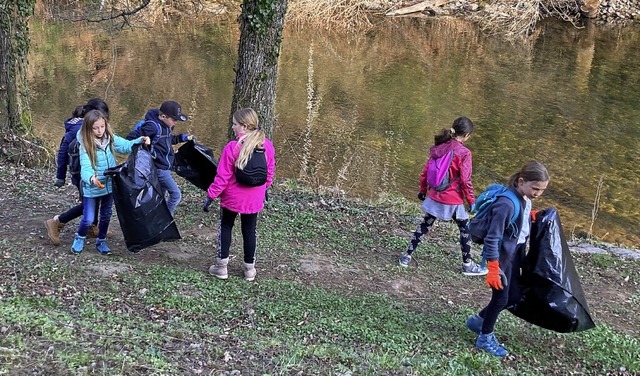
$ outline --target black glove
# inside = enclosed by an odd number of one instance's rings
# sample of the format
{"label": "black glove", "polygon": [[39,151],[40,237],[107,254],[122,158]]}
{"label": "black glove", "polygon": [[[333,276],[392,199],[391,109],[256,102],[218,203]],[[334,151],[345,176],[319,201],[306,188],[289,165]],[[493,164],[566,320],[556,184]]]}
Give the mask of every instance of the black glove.
{"label": "black glove", "polygon": [[64,186],[65,182],[65,180],[63,179],[57,179],[55,183],[54,182],[54,186],[55,186],[59,188],[63,186]]}
{"label": "black glove", "polygon": [[425,194],[421,192],[419,192],[417,196],[420,201],[424,201],[426,197],[426,194]]}
{"label": "black glove", "polygon": [[213,200],[207,197],[204,201],[203,208],[202,208],[204,212],[209,212],[209,207]]}

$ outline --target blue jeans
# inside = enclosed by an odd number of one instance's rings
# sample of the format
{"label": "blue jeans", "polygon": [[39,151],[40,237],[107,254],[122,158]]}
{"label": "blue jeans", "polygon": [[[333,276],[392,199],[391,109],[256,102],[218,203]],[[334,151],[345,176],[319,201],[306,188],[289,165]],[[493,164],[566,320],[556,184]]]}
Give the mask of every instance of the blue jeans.
{"label": "blue jeans", "polygon": [[93,222],[96,217],[96,212],[99,208],[98,236],[96,237],[99,239],[105,239],[107,234],[112,214],[113,202],[113,194],[108,194],[103,196],[93,198],[87,197],[83,197],[83,216],[80,222],[77,232],[79,236],[86,237],[89,227],[92,226]]}
{"label": "blue jeans", "polygon": [[[69,222],[74,219],[81,217],[83,214],[83,195],[82,190],[79,184],[74,184],[78,190],[80,203],[77,205],[69,209],[63,213],[59,215],[58,219],[59,219],[60,223],[65,224]],[[92,224],[97,224],[97,218],[95,218]]]}
{"label": "blue jeans", "polygon": [[162,189],[162,194],[164,198],[168,192],[169,196],[168,198],[165,197],[168,208],[172,216],[176,208],[181,200],[181,192],[177,184],[173,178],[170,170],[163,170],[157,169],[159,183]]}

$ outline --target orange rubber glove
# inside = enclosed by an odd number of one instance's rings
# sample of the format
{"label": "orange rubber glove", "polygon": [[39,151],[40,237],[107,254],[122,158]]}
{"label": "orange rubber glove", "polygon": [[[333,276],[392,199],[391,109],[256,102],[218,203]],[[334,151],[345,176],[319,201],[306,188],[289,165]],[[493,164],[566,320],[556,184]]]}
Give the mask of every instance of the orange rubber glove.
{"label": "orange rubber glove", "polygon": [[531,210],[531,220],[535,222],[537,219],[538,210]]}
{"label": "orange rubber glove", "polygon": [[97,173],[95,173],[93,180],[94,183],[98,188],[103,189],[106,187],[99,181]]}
{"label": "orange rubber glove", "polygon": [[490,287],[498,290],[502,290],[503,286],[501,280],[499,262],[496,260],[492,261],[487,261],[488,274],[486,276],[486,284]]}

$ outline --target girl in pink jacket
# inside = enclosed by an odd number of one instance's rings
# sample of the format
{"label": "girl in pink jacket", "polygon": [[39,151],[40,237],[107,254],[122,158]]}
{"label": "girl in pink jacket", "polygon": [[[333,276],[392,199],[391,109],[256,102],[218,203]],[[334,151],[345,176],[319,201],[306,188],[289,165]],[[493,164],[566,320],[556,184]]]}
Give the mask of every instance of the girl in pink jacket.
{"label": "girl in pink jacket", "polygon": [[[209,273],[220,279],[228,279],[227,269],[232,232],[236,216],[240,213],[244,253],[244,278],[248,281],[253,281],[255,277],[256,229],[258,213],[263,209],[266,191],[272,184],[275,172],[275,150],[272,143],[258,127],[258,115],[252,108],[247,108],[236,111],[233,115],[232,129],[237,139],[229,142],[222,151],[217,168],[217,174],[207,193],[210,200],[220,197],[220,211],[218,249],[215,264],[209,268]],[[253,153],[256,149],[264,154],[266,161],[266,181],[263,185],[253,186],[244,185],[236,180],[236,173],[239,169],[244,170],[252,156],[258,157],[258,153]]]}
{"label": "girl in pink jacket", "polygon": [[[445,129],[434,137],[434,144],[430,149],[430,155],[420,177],[420,189],[417,197],[423,202],[422,206],[425,216],[413,234],[406,251],[400,256],[399,263],[402,267],[407,267],[411,261],[412,255],[424,235],[428,233],[436,220],[447,221],[455,221],[460,231],[460,244],[462,255],[462,274],[471,276],[488,274],[487,268],[474,262],[471,257],[470,236],[468,230],[469,215],[464,205],[465,199],[473,212],[475,200],[473,185],[471,180],[472,170],[472,158],[470,150],[464,146],[474,129],[474,125],[470,119],[463,116],[455,120],[450,129]],[[428,177],[431,160],[438,160],[443,157],[451,158],[448,169],[449,177],[449,185],[444,187],[431,187],[428,183]]]}

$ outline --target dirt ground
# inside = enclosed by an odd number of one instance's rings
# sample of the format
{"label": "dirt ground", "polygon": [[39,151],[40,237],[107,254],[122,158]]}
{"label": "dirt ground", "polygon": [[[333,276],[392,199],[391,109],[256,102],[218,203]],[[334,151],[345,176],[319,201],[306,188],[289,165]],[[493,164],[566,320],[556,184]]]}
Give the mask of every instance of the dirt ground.
{"label": "dirt ground", "polygon": [[[428,246],[417,253],[408,269],[397,267],[397,258],[401,249],[382,248],[359,251],[358,258],[318,245],[304,255],[284,251],[261,258],[258,266],[259,278],[284,279],[337,290],[344,294],[370,292],[382,293],[401,299],[420,310],[443,306],[473,306],[479,308],[488,301],[490,291],[484,286],[484,277],[460,277],[457,260],[458,249],[451,241],[444,240],[450,229],[438,227],[428,241],[432,247],[441,248],[440,252],[432,252]],[[68,226],[61,232],[62,246],[53,246],[47,237],[43,221],[69,207],[77,194],[73,186],[68,185],[60,189],[53,187],[54,172],[22,169],[2,162],[0,166],[0,188],[4,193],[0,199],[2,218],[0,225],[0,238],[4,244],[20,244],[32,250],[35,257],[47,257],[71,263],[103,275],[115,275],[130,268],[151,264],[172,264],[205,273],[213,260],[217,235],[213,220],[203,216],[201,220],[179,226],[183,240],[169,243],[162,243],[136,254],[127,251],[115,214],[112,224],[113,235],[109,243],[116,255],[110,259],[93,252],[86,252],[75,260],[68,250],[73,239],[74,226]],[[594,321],[608,325],[634,336],[640,336],[640,317],[637,313],[637,307],[640,302],[640,261],[574,253],[574,259]],[[378,210],[371,210],[372,223],[379,223],[378,231],[410,237],[406,220]],[[185,194],[181,205],[185,207],[199,207],[202,198]],[[230,274],[241,275],[241,259],[231,259]],[[446,270],[434,271],[429,265],[443,265]],[[275,190],[274,199],[288,194]],[[1,249],[0,259],[11,257]]]}

